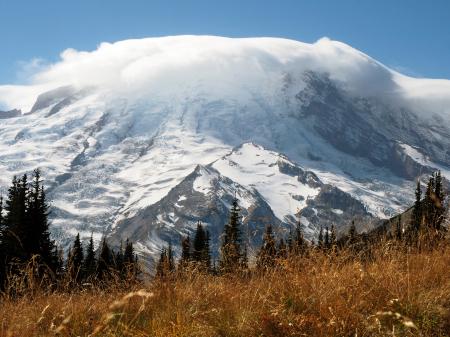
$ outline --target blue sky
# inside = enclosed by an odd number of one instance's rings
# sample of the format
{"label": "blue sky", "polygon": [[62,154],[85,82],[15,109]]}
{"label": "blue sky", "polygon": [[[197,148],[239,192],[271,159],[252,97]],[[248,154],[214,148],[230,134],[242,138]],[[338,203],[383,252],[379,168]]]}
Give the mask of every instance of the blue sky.
{"label": "blue sky", "polygon": [[101,42],[143,37],[182,34],[203,34],[235,37],[268,36],[290,38],[306,42],[313,42],[323,36],[342,41],[366,53],[387,65],[407,74],[419,77],[450,78],[450,1],[444,0],[425,1],[413,0],[379,0],[375,1],[363,0],[308,1],[226,0],[219,1],[209,0],[176,0],[157,1],[131,0],[125,1],[107,0],[0,0],[0,84],[22,83],[28,74],[44,64],[58,60],[60,52],[67,48],[74,48],[78,50],[92,50]]}

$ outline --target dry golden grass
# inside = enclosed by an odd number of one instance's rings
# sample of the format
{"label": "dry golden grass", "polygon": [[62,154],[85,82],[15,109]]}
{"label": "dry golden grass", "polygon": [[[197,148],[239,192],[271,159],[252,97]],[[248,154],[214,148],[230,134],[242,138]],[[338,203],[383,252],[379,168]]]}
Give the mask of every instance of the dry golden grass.
{"label": "dry golden grass", "polygon": [[214,276],[191,273],[180,280],[165,282],[157,282],[129,291],[122,291],[118,289],[74,291],[70,293],[55,292],[51,293],[38,292],[15,299],[3,298],[0,302],[0,336],[30,337],[35,336],[257,336],[450,336],[450,245],[432,251],[410,252],[385,246],[376,250],[373,262],[361,262],[344,254],[332,257],[312,252],[310,258],[285,262],[276,270],[263,274],[255,274],[244,276]]}

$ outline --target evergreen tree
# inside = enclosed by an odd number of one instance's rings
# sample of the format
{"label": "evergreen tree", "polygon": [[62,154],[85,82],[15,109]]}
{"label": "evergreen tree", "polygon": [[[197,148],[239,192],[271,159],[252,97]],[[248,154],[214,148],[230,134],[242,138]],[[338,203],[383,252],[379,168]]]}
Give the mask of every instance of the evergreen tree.
{"label": "evergreen tree", "polygon": [[4,230],[5,236],[5,245],[11,260],[18,262],[26,262],[33,256],[39,256],[39,261],[49,267],[53,272],[57,270],[58,261],[56,249],[54,242],[50,240],[49,224],[48,219],[48,211],[49,207],[47,203],[44,189],[41,183],[40,172],[37,168],[34,172],[33,180],[30,188],[27,175],[23,175],[22,179],[18,180],[14,176],[12,184],[8,192],[8,198],[6,205],[7,215],[5,221],[6,226]]}
{"label": "evergreen tree", "polygon": [[240,210],[238,206],[238,200],[234,197],[232,204],[230,212],[229,222],[225,226],[222,240],[221,251],[220,267],[221,271],[226,273],[235,271],[241,267],[243,255],[241,249],[242,249],[241,245],[240,218]]}
{"label": "evergreen tree", "polygon": [[135,255],[134,248],[132,242],[129,241],[129,239],[126,240],[124,255],[124,263],[127,264],[131,264],[135,262]]}
{"label": "evergreen tree", "polygon": [[277,257],[276,245],[272,227],[270,224],[266,228],[261,247],[257,257],[257,267],[260,269],[265,269],[273,267],[275,263],[276,255]]}
{"label": "evergreen tree", "polygon": [[424,218],[425,224],[428,228],[432,228],[433,226],[435,211],[435,199],[436,199],[434,194],[435,188],[435,184],[434,175],[432,175],[429,179],[423,202]]}
{"label": "evergreen tree", "polygon": [[407,233],[406,237],[408,244],[412,244],[417,241],[422,225],[425,221],[424,201],[422,201],[422,194],[420,181],[418,178],[415,193],[415,201],[413,207],[409,225],[407,229]]}
{"label": "evergreen tree", "polygon": [[395,235],[397,241],[402,241],[402,230],[401,219],[401,215],[399,215],[397,221]]}
{"label": "evergreen tree", "polygon": [[419,232],[422,221],[422,205],[421,200],[422,196],[420,180],[418,178],[415,194],[415,202],[413,207],[412,218],[411,217],[412,222],[411,226],[413,231],[417,233]]}
{"label": "evergreen tree", "polygon": [[165,248],[164,247],[161,251],[159,259],[157,263],[156,270],[156,275],[158,278],[162,278],[166,277],[168,273],[167,262],[167,252]]}
{"label": "evergreen tree", "polygon": [[55,244],[54,240],[51,240],[48,217],[49,213],[48,212],[49,207],[46,201],[46,195],[43,187],[41,187],[40,202],[39,222],[40,224],[39,240],[40,244],[39,254],[42,258],[44,263],[54,271],[57,269],[58,262],[57,261],[57,248]]}
{"label": "evergreen tree", "polygon": [[355,223],[353,219],[352,222],[348,232],[347,239],[347,245],[353,248],[357,241],[357,233]]}
{"label": "evergreen tree", "polygon": [[194,238],[192,256],[192,260],[198,263],[202,261],[203,256],[206,242],[206,233],[200,221],[198,221],[196,230]]}
{"label": "evergreen tree", "polygon": [[126,241],[125,248],[123,256],[123,265],[125,273],[124,277],[125,275],[126,277],[134,279],[138,276],[139,272],[138,260],[137,256],[134,251],[134,248],[132,242],[127,239]]}
{"label": "evergreen tree", "polygon": [[83,268],[82,268],[84,257],[83,250],[79,235],[78,233],[71,249],[69,253],[69,257],[67,263],[67,269],[70,275],[72,280],[78,283],[83,279]]}
{"label": "evergreen tree", "polygon": [[319,249],[323,249],[324,248],[323,235],[323,229],[324,228],[320,227],[320,230],[318,238],[318,243],[317,245]]}
{"label": "evergreen tree", "polygon": [[6,202],[6,215],[4,221],[3,241],[4,251],[9,253],[6,259],[6,266],[11,262],[22,263],[27,261],[29,257],[26,247],[26,235],[27,201],[28,190],[27,175],[24,175],[22,179],[18,180],[15,176],[13,177],[12,184],[8,190],[8,196]]}
{"label": "evergreen tree", "polygon": [[336,230],[334,224],[332,224],[331,228],[330,237],[329,242],[330,240],[330,246],[333,251],[335,251],[337,246],[337,239]]}
{"label": "evergreen tree", "polygon": [[438,201],[442,204],[444,200],[445,195],[443,190],[442,181],[442,177],[441,172],[440,170],[435,173],[435,194]]}
{"label": "evergreen tree", "polygon": [[111,251],[107,243],[105,237],[102,242],[99,258],[98,257],[97,269],[98,277],[102,280],[106,280],[110,275],[111,269],[113,266],[113,256]]}
{"label": "evergreen tree", "polygon": [[300,255],[304,253],[306,249],[306,243],[301,227],[300,216],[296,226],[295,232],[295,236],[293,240],[293,252],[296,254],[300,254]]}
{"label": "evergreen tree", "polygon": [[325,232],[325,236],[324,245],[325,249],[329,249],[331,247],[330,243],[329,234],[329,229],[327,226]]}
{"label": "evergreen tree", "polygon": [[174,254],[173,250],[172,245],[170,242],[167,251],[167,264],[169,272],[172,273],[175,271],[175,267]]}
{"label": "evergreen tree", "polygon": [[445,197],[442,185],[442,180],[441,171],[437,171],[434,176],[434,210],[434,217],[432,221],[433,227],[438,232],[442,230],[442,224],[444,217],[445,210],[444,203],[444,199]]}
{"label": "evergreen tree", "polygon": [[281,259],[283,259],[287,258],[288,253],[288,249],[283,238],[281,238],[278,243],[277,248],[277,257]]}
{"label": "evergreen tree", "polygon": [[211,266],[210,240],[209,232],[204,229],[200,221],[199,220],[194,238],[192,256],[192,260],[196,262],[200,268],[206,271],[210,270]]}
{"label": "evergreen tree", "polygon": [[33,181],[31,185],[31,189],[29,193],[29,197],[27,217],[27,224],[29,227],[27,231],[29,237],[28,244],[30,255],[38,255],[43,259],[41,260],[54,271],[56,268],[56,257],[54,251],[55,248],[54,243],[50,238],[48,217],[49,211],[49,207],[46,201],[46,197],[44,189],[41,183],[41,175],[39,169],[35,169],[34,174]]}
{"label": "evergreen tree", "polygon": [[86,279],[91,280],[96,277],[97,267],[97,261],[96,259],[94,246],[93,235],[91,234],[90,240],[88,245],[83,263],[83,272]]}
{"label": "evergreen tree", "polygon": [[183,269],[187,267],[191,261],[191,248],[190,237],[189,235],[181,239],[181,245],[182,251],[180,260],[179,265],[180,269]]}
{"label": "evergreen tree", "polygon": [[169,248],[163,248],[161,251],[160,257],[156,268],[156,276],[159,278],[164,279],[174,274],[175,268],[173,253],[172,247],[170,243],[168,247]]}

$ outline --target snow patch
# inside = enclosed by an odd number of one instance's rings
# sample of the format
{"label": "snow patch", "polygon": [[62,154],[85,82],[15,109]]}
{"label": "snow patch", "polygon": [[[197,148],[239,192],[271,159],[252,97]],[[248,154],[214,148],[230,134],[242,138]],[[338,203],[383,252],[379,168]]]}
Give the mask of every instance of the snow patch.
{"label": "snow patch", "polygon": [[263,147],[252,143],[246,143],[226,156],[214,163],[213,167],[219,171],[222,175],[227,177],[247,188],[253,188],[257,190],[269,204],[277,218],[283,221],[288,216],[294,216],[298,211],[306,206],[306,199],[316,197],[320,190],[319,188],[313,188],[300,182],[296,176],[291,176],[280,172],[278,164],[279,161],[285,161],[293,166],[297,166],[289,161],[283,156],[275,152],[264,149]]}

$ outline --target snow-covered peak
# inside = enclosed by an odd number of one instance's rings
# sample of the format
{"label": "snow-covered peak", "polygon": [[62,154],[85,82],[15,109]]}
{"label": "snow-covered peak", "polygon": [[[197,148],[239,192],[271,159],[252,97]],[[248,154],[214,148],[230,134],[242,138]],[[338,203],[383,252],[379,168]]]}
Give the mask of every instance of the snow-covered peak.
{"label": "snow-covered peak", "polygon": [[[182,100],[195,94],[207,97],[245,99],[254,92],[273,94],[272,89],[285,79],[286,74],[298,75],[307,71],[329,74],[331,79],[340,83],[350,92],[363,96],[389,95],[391,99],[412,99],[423,109],[448,117],[450,102],[450,81],[415,79],[398,74],[361,52],[341,42],[323,38],[311,44],[281,38],[230,38],[211,36],[172,36],[168,37],[136,39],[102,44],[94,51],[78,51],[70,48],[61,53],[60,60],[33,75],[26,86],[0,86],[0,102],[12,109],[19,108],[29,112],[39,93],[64,86],[100,88],[104,92],[112,93],[131,99],[141,99],[149,96]],[[432,100],[428,99],[431,92]]]}
{"label": "snow-covered peak", "polygon": [[296,165],[289,161],[286,157],[275,152],[264,149],[262,146],[251,143],[246,143],[235,149],[229,154],[218,161],[214,162],[213,167],[225,176],[245,187],[257,190],[269,204],[277,217],[282,221],[289,221],[288,218],[294,219],[296,214],[307,205],[307,200],[316,197],[320,191],[321,182],[316,177],[315,181],[309,181],[304,177],[309,174]]}

